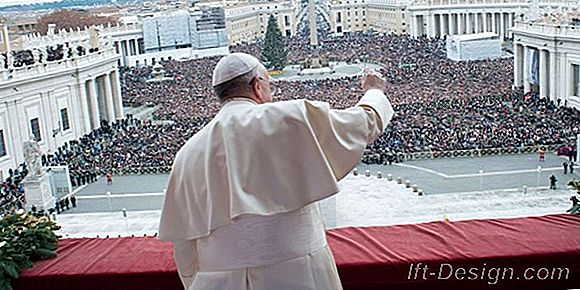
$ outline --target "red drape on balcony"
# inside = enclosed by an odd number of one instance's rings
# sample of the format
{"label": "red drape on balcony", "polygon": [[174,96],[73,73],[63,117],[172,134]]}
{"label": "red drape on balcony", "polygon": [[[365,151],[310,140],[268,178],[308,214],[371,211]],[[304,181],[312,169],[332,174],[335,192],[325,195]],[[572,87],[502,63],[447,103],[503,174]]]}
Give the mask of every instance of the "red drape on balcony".
{"label": "red drape on balcony", "polygon": [[[524,218],[476,220],[444,223],[440,222],[380,227],[354,227],[328,230],[327,235],[345,290],[401,289],[559,289],[580,288],[580,217],[563,214]],[[20,278],[14,284],[16,290],[66,290],[70,289],[97,290],[182,290],[173,260],[171,244],[151,237],[141,238],[80,239],[61,239],[57,258],[36,263],[34,267],[23,271]]]}

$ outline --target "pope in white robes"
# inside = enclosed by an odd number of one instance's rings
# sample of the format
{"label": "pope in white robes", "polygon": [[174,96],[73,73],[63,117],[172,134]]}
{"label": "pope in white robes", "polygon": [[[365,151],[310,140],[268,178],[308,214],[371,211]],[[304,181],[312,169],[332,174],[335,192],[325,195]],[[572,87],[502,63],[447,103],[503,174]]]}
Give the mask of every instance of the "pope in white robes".
{"label": "pope in white robes", "polygon": [[221,58],[213,72],[213,87],[222,103],[222,108],[212,121],[185,143],[176,155],[166,192],[159,229],[159,238],[174,242],[174,256],[185,290],[329,290],[342,289],[333,257],[325,239],[325,230],[317,202],[339,192],[337,181],[346,176],[360,160],[366,145],[378,137],[392,118],[394,111],[384,93],[385,82],[374,72],[367,72],[363,78],[362,86],[365,93],[354,107],[343,110],[332,110],[327,103],[304,100],[273,102],[269,76],[263,65],[254,57],[243,53],[234,53]]}

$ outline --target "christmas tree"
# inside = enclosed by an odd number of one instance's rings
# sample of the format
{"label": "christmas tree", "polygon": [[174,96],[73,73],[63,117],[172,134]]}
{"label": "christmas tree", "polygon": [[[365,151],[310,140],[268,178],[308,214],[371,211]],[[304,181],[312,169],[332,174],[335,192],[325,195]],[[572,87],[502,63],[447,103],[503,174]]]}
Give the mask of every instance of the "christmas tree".
{"label": "christmas tree", "polygon": [[278,24],[274,16],[270,15],[268,22],[267,30],[264,41],[264,46],[262,52],[262,57],[266,65],[269,69],[282,70],[287,62],[287,53]]}

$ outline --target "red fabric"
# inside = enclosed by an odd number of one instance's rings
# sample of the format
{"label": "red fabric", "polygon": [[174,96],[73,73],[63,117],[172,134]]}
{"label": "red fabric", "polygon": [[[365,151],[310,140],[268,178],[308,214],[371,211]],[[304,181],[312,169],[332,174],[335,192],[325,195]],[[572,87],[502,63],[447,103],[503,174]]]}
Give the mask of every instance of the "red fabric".
{"label": "red fabric", "polygon": [[[384,227],[344,228],[328,231],[327,236],[335,258],[344,288],[351,290],[392,289],[566,289],[580,286],[580,216],[566,215],[549,215],[540,217],[505,219],[473,220],[457,222],[436,222],[412,225],[404,225]],[[477,280],[457,279],[437,279],[442,263],[449,263],[453,269],[464,268],[488,269],[502,266],[500,278],[503,273],[503,268],[513,267],[513,279],[509,280],[510,270],[506,270],[505,280],[498,279],[493,285],[496,271],[492,271],[492,279],[481,270],[477,270]],[[544,267],[549,269],[551,275],[552,267],[569,267],[568,279],[525,280],[524,273],[529,277],[537,271],[544,277]],[[426,275],[427,280],[422,279],[422,272],[414,279],[414,272],[409,276],[411,264],[428,264],[428,272],[435,272],[434,276]],[[450,266],[443,266],[442,277],[448,277]],[[525,273],[528,266],[534,269]],[[561,272],[556,270],[554,278]]]}
{"label": "red fabric", "polygon": [[[402,289],[553,289],[580,288],[580,216],[564,215],[549,215],[541,217],[509,219],[476,220],[446,223],[442,222],[382,227],[341,228],[328,231],[327,235],[345,290]],[[149,238],[79,239],[60,240],[57,258],[36,263],[33,269],[24,270],[14,285],[16,290],[66,290],[71,289],[102,290],[183,290],[172,257],[172,244]],[[416,279],[408,279],[410,266],[420,262],[429,266],[429,272],[438,272],[440,263],[449,263],[455,269],[477,267],[481,268],[504,267],[514,268],[514,277],[519,276],[529,267],[538,268],[569,267],[568,279],[554,280],[498,280],[495,285],[488,285],[489,279],[470,281],[453,279],[439,280],[432,276],[423,282],[420,271]]]}
{"label": "red fabric", "polygon": [[14,283],[15,289],[49,290],[172,290],[183,290],[173,259],[172,243],[160,241],[153,237],[143,238],[76,239],[65,239],[60,241],[56,258],[35,263],[32,269],[23,270],[20,278]]}

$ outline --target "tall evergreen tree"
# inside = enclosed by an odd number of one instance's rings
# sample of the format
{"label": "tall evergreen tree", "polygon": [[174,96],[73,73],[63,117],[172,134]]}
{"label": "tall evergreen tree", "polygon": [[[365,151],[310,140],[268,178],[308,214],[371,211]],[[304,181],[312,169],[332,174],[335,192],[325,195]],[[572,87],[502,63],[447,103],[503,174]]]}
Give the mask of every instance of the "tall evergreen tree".
{"label": "tall evergreen tree", "polygon": [[267,30],[264,41],[264,46],[262,52],[262,57],[267,67],[271,69],[282,70],[287,63],[287,51],[282,38],[282,35],[277,22],[274,16],[270,15],[268,22]]}

